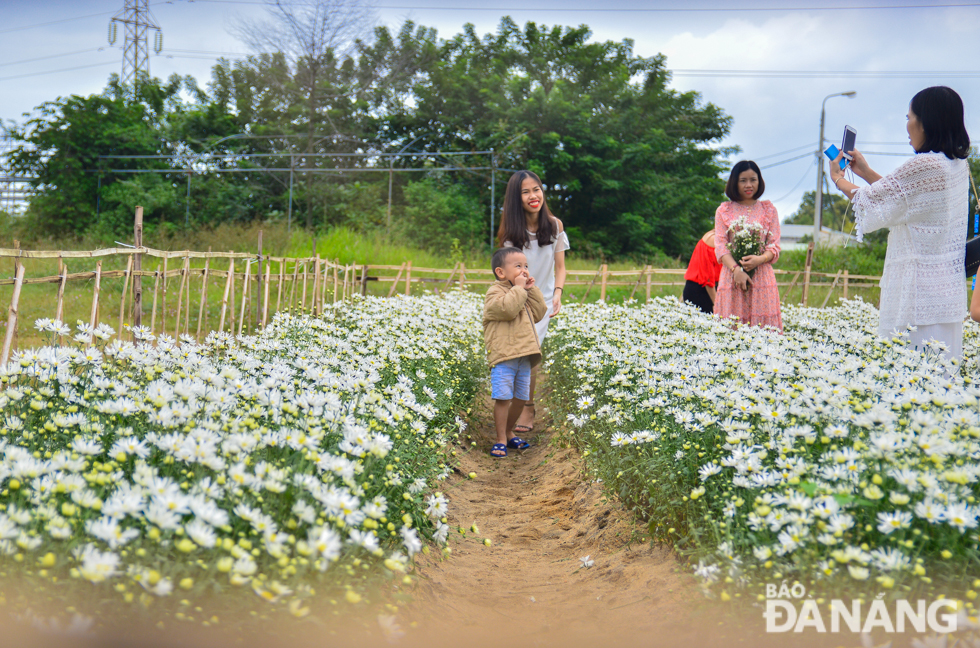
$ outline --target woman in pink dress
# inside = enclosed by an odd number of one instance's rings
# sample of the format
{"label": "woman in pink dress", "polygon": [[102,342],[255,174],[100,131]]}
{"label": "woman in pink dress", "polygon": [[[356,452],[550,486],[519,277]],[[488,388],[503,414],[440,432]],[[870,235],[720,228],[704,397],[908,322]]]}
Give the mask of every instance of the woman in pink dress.
{"label": "woman in pink dress", "polygon": [[[714,313],[723,318],[735,316],[744,324],[772,327],[783,333],[778,289],[772,265],[779,257],[780,226],[777,211],[770,201],[760,201],[765,185],[758,165],[752,161],[740,161],[734,166],[726,187],[726,195],[731,199],[718,207],[715,218],[715,255],[724,267],[720,276]],[[743,217],[747,223],[758,223],[766,234],[765,245],[760,255],[747,255],[737,261],[728,250],[728,232],[733,223]],[[748,273],[754,270],[751,278]]]}

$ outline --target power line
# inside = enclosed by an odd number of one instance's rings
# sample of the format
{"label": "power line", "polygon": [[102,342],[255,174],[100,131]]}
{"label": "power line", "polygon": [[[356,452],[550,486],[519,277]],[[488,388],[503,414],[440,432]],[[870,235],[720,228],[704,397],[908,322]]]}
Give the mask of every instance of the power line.
{"label": "power line", "polygon": [[40,72],[36,72],[4,77],[0,77],[0,81],[24,78],[49,74],[76,70],[116,64],[116,62],[101,62],[103,63],[98,63],[73,67]]}
{"label": "power line", "polygon": [[[828,11],[882,10],[905,9],[969,8],[980,7],[980,3],[946,3],[940,4],[882,5],[782,7],[710,7],[634,8],[582,8],[526,6],[510,7],[404,5],[374,4],[374,8],[383,9],[433,10],[444,11],[491,11],[514,12],[569,12],[592,13],[731,13],[735,12]],[[238,4],[253,5],[267,5],[271,3],[256,0],[195,0],[201,3]]]}
{"label": "power line", "polygon": [[948,70],[938,71],[827,71],[781,70],[688,69],[677,68],[669,70],[674,77],[713,77],[736,78],[843,78],[865,79],[886,78],[902,79],[909,78],[932,78],[936,77],[953,78],[975,78],[980,77],[980,71],[952,71]]}
{"label": "power line", "polygon": [[812,169],[816,162],[816,160],[814,157],[814,161],[809,165],[800,179],[792,189],[783,196],[772,202],[781,202],[786,199],[797,190],[802,183],[810,174]]}
{"label": "power line", "polygon": [[16,61],[0,63],[0,67],[22,64],[55,58],[103,50],[105,48],[99,47],[76,51],[39,57],[31,59],[27,59]]}
{"label": "power line", "polygon": [[32,29],[38,27],[46,26],[66,22],[111,14],[114,12],[108,10],[107,12],[103,12],[70,18],[66,18],[47,22],[0,30],[0,34]]}
{"label": "power line", "polygon": [[753,158],[754,161],[776,157],[795,152],[801,150],[815,147],[816,142],[815,142],[777,153],[770,154]]}
{"label": "power line", "polygon": [[798,156],[759,167],[761,169],[770,168],[798,160],[815,155],[813,152],[808,152]]}

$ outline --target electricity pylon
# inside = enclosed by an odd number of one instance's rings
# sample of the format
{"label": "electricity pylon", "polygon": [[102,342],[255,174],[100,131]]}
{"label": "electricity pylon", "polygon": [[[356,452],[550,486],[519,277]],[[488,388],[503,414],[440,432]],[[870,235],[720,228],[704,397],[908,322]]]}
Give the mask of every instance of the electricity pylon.
{"label": "electricity pylon", "polygon": [[154,52],[159,53],[162,48],[162,33],[149,11],[149,0],[125,0],[125,7],[112,18],[109,27],[108,39],[110,44],[114,44],[117,36],[117,26],[122,23],[125,27],[121,81],[125,84],[135,86],[140,73],[149,78],[149,55],[148,34],[150,30],[154,30]]}

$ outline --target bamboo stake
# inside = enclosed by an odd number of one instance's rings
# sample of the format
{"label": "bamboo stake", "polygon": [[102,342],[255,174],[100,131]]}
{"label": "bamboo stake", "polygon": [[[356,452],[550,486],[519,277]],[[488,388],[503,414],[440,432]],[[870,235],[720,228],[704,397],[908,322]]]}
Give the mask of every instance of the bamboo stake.
{"label": "bamboo stake", "polygon": [[245,322],[246,311],[249,294],[249,282],[251,273],[250,270],[250,263],[246,263],[244,275],[243,292],[241,307],[241,315],[239,323],[238,334],[240,336],[242,335]]}
{"label": "bamboo stake", "polygon": [[453,267],[451,272],[444,285],[443,289],[448,290],[456,273],[459,266],[459,262],[456,262]]}
{"label": "bamboo stake", "polygon": [[344,274],[342,292],[341,297],[341,301],[346,300],[347,296],[348,278],[349,267],[345,263],[344,268]]}
{"label": "bamboo stake", "polygon": [[101,274],[102,262],[100,259],[96,265],[94,290],[93,293],[93,300],[90,315],[90,326],[94,329],[98,322],[98,312],[101,284]]}
{"label": "bamboo stake", "polygon": [[[200,343],[200,338],[203,318],[205,310],[205,305],[207,298],[207,291],[209,275],[209,264],[210,258],[206,258],[205,265],[202,275],[202,283],[197,327],[196,334],[196,340]],[[211,251],[209,245],[209,252]]]}
{"label": "bamboo stake", "polygon": [[154,286],[150,329],[152,334],[155,330],[155,322],[156,318],[158,297],[160,285],[160,275],[159,271],[154,271]]}
{"label": "bamboo stake", "polygon": [[628,300],[632,300],[634,295],[642,280],[646,272],[646,267],[639,273],[636,283],[633,286],[629,296]]}
{"label": "bamboo stake", "polygon": [[234,258],[231,258],[230,265],[226,281],[225,289],[222,300],[218,331],[220,332],[224,330],[225,317],[228,304],[229,293],[231,289],[234,270]]}
{"label": "bamboo stake", "polygon": [[465,290],[465,264],[460,261],[460,270],[459,289],[461,292]]}
{"label": "bamboo stake", "polygon": [[393,297],[406,265],[404,262],[399,269],[395,279],[392,283],[391,287],[387,296],[389,298]]}
{"label": "bamboo stake", "polygon": [[299,259],[294,259],[294,269],[292,285],[290,289],[290,294],[288,302],[288,308],[293,309],[295,302],[295,297],[296,293],[299,274]]}
{"label": "bamboo stake", "polygon": [[181,281],[179,285],[177,308],[175,321],[174,338],[179,338],[180,333],[181,317],[185,285],[187,278],[187,270],[189,262],[189,258],[185,258],[185,262],[184,267],[181,268]]}
{"label": "bamboo stake", "polygon": [[810,275],[814,249],[814,242],[811,241],[808,246],[804,274],[804,279],[802,301],[802,305],[806,308],[808,300],[810,281]]}
{"label": "bamboo stake", "polygon": [[[236,280],[234,271],[230,272],[231,279],[231,283],[229,311],[229,332],[234,336],[236,308],[235,306],[236,302],[235,282]],[[243,263],[247,263],[244,260]],[[247,265],[246,270],[247,272]]]}
{"label": "bamboo stake", "polygon": [[281,304],[285,279],[285,266],[286,260],[282,259],[279,263],[279,276],[277,296],[276,312],[281,311]]}
{"label": "bamboo stake", "polygon": [[271,263],[267,261],[264,288],[263,308],[261,325],[264,329],[268,320],[268,306],[270,298],[270,285]]}
{"label": "bamboo stake", "polygon": [[[133,269],[134,273],[132,307],[133,305],[133,328],[138,327],[142,325],[142,275],[138,273],[142,270],[142,254],[137,252],[135,256]],[[141,249],[143,244],[143,206],[137,206],[135,211],[134,234],[134,243],[137,250]]]}
{"label": "bamboo stake", "polygon": [[262,316],[263,320],[262,324],[264,325],[264,315],[260,315],[265,312],[265,304],[263,304],[263,296],[265,293],[262,274],[263,258],[263,233],[261,228],[258,233],[258,256],[256,268],[257,280],[256,315],[256,322]]}
{"label": "bamboo stake", "polygon": [[406,278],[405,295],[410,297],[411,285],[411,276],[412,264],[411,260],[408,261]]}
{"label": "bamboo stake", "polygon": [[318,308],[318,298],[320,283],[320,260],[319,255],[316,255],[314,261],[314,278],[313,289],[311,297],[311,312],[314,314],[319,315]]}
{"label": "bamboo stake", "polygon": [[842,298],[846,300],[848,298],[849,278],[849,274],[848,270],[844,270],[843,275]]}
{"label": "bamboo stake", "polygon": [[827,305],[833,292],[837,285],[843,271],[839,270],[838,271],[827,295],[826,296],[821,308],[825,308]]}
{"label": "bamboo stake", "polygon": [[653,275],[652,268],[649,264],[646,267],[647,272],[646,281],[646,303],[649,303],[651,299],[652,277]]}
{"label": "bamboo stake", "polygon": [[127,262],[127,267],[125,272],[124,283],[121,298],[117,332],[121,339],[123,329],[124,317],[127,292],[129,287],[130,279],[133,263],[133,256],[129,254]]}
{"label": "bamboo stake", "polygon": [[335,262],[334,270],[333,293],[333,303],[336,303],[338,300],[339,278],[339,257]]}
{"label": "bamboo stake", "polygon": [[362,269],[360,283],[361,281],[361,292],[362,296],[367,296],[367,282],[368,266],[363,264]]}
{"label": "bamboo stake", "polygon": [[238,334],[241,335],[245,325],[245,309],[248,302],[248,281],[252,274],[249,267],[252,264],[246,263],[245,266],[245,276],[244,283],[242,286],[242,315],[238,322]]}
{"label": "bamboo stake", "polygon": [[166,317],[167,313],[166,309],[167,291],[167,275],[168,257],[164,257],[163,262],[162,289],[161,312],[161,334],[166,334]]}
{"label": "bamboo stake", "polygon": [[59,282],[59,286],[57,296],[56,314],[55,319],[59,321],[63,321],[63,307],[65,286],[67,281],[68,267],[59,258],[59,264],[61,267],[61,278]]}
{"label": "bamboo stake", "polygon": [[0,357],[0,366],[6,367],[8,361],[12,343],[17,326],[19,301],[24,277],[25,267],[22,263],[16,262],[14,289],[10,305],[8,309],[8,315],[7,328],[2,353]]}
{"label": "bamboo stake", "polygon": [[601,265],[595,276],[593,278],[581,300],[583,304],[588,297],[593,286],[602,273],[603,266]]}
{"label": "bamboo stake", "polygon": [[600,270],[601,276],[600,297],[600,301],[605,302],[606,296],[606,292],[608,273],[608,268],[607,264],[602,264]]}
{"label": "bamboo stake", "polygon": [[323,264],[322,285],[320,299],[320,315],[325,310],[327,290],[329,281],[329,266],[330,264],[329,259],[324,259]]}
{"label": "bamboo stake", "polygon": [[304,259],[303,269],[302,288],[301,300],[300,305],[300,311],[305,310],[305,306],[307,291],[307,286],[308,270],[307,263]]}

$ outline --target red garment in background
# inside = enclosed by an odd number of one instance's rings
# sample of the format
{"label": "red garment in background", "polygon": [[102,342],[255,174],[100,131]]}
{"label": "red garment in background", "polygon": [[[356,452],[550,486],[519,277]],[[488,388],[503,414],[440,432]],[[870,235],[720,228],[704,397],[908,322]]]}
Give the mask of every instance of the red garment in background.
{"label": "red garment in background", "polygon": [[692,255],[688,268],[684,276],[685,280],[689,280],[705,287],[715,287],[719,280],[722,264],[717,261],[714,248],[710,247],[701,239],[697,244]]}

